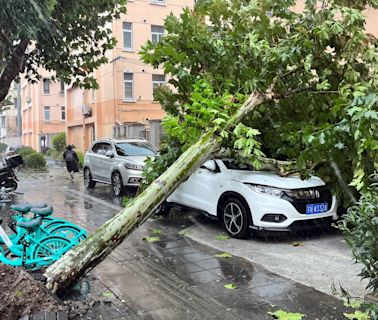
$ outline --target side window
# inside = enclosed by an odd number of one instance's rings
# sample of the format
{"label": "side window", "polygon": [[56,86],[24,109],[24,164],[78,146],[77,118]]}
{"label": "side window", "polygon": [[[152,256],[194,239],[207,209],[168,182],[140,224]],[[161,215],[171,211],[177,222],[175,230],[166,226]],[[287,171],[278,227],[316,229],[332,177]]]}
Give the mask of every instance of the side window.
{"label": "side window", "polygon": [[104,143],[103,146],[103,154],[105,154],[108,150],[112,150],[112,148],[110,144],[108,143]]}
{"label": "side window", "polygon": [[92,147],[92,151],[97,154],[101,154],[101,153],[103,149],[103,145],[102,143],[98,143],[96,144]]}

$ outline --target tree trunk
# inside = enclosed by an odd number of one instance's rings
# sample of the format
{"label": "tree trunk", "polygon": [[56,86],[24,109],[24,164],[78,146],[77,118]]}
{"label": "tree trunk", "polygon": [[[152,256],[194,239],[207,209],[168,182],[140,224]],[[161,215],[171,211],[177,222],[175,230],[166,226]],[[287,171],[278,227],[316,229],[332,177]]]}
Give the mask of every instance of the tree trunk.
{"label": "tree trunk", "polygon": [[3,70],[0,75],[0,102],[2,102],[6,97],[9,91],[10,86],[13,80],[23,71],[24,67],[24,60],[25,52],[29,43],[29,39],[24,39],[19,42],[14,51],[11,58],[7,62]]}
{"label": "tree trunk", "polygon": [[[130,203],[126,208],[104,224],[91,236],[77,247],[73,249],[46,270],[45,275],[47,278],[47,282],[46,286],[54,292],[59,291],[67,286],[80,276],[94,267],[116,248],[129,234],[145,221],[154,211],[175,189],[184,180],[196,169],[204,162],[209,159],[214,152],[220,147],[214,135],[214,131],[210,131],[202,136],[198,141],[181,155],[171,167],[170,167],[143,192]],[[238,111],[229,121],[226,125],[226,129],[232,127],[241,121],[241,119],[257,106],[271,99],[270,95],[254,92]]]}

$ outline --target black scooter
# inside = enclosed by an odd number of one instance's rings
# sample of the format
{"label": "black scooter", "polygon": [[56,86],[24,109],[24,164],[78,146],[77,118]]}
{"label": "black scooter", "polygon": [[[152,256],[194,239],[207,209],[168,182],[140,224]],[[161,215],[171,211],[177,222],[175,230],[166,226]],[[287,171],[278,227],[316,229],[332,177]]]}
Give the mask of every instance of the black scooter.
{"label": "black scooter", "polygon": [[0,170],[0,188],[4,187],[5,188],[11,190],[9,191],[14,191],[17,189],[18,185],[18,179],[16,175],[20,167],[23,164],[23,160],[21,155],[15,155],[11,156],[5,157],[5,161],[3,161],[3,166]]}

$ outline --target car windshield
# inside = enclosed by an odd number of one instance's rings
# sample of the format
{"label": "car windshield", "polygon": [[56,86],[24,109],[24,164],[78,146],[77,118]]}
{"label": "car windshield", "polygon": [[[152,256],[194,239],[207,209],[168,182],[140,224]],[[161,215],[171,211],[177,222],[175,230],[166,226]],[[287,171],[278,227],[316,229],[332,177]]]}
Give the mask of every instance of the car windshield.
{"label": "car windshield", "polygon": [[115,144],[116,150],[118,155],[123,156],[154,156],[157,154],[157,150],[151,145],[143,142],[123,142],[121,143],[117,143]]}
{"label": "car windshield", "polygon": [[232,160],[228,159],[226,160],[222,160],[226,167],[231,170],[241,170],[252,171],[254,170],[252,166],[248,164],[244,163],[239,163],[235,160]]}

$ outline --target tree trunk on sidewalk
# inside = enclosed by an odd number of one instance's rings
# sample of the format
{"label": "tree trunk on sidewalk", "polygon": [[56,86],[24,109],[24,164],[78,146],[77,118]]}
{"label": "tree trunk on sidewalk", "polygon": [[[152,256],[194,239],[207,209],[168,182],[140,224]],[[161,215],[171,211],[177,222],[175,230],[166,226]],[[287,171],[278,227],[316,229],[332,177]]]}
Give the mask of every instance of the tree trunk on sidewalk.
{"label": "tree trunk on sidewalk", "polygon": [[[206,133],[192,146],[181,155],[172,166],[171,166],[143,192],[129,204],[126,208],[104,224],[91,236],[85,241],[62,257],[62,258],[47,269],[45,273],[47,280],[46,286],[54,292],[57,292],[71,284],[77,278],[94,267],[103,260],[109,254],[135,229],[148,219],[148,218],[154,211],[175,189],[184,180],[196,169],[207,160],[219,147],[214,131],[211,131]],[[255,92],[250,95],[248,100],[240,107],[238,111],[226,124],[225,129],[231,128],[237,124],[250,112],[259,105],[272,99],[271,94],[263,94]]]}

